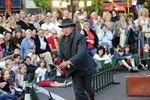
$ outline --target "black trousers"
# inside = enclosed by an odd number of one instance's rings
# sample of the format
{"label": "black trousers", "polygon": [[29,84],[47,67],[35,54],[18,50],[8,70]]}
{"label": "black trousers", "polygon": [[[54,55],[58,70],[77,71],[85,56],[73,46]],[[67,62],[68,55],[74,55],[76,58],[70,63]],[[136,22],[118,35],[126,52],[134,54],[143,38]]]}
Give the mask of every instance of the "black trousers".
{"label": "black trousers", "polygon": [[74,73],[73,71],[72,77],[75,95],[76,100],[89,100],[90,97],[90,100],[94,100],[94,89],[93,89],[91,84],[92,82],[92,72],[90,72],[90,73],[85,71],[81,72],[83,71],[79,72],[75,71]]}
{"label": "black trousers", "polygon": [[118,44],[119,46],[120,38],[121,37],[115,37],[115,39],[114,37],[112,41],[113,47],[117,47]]}

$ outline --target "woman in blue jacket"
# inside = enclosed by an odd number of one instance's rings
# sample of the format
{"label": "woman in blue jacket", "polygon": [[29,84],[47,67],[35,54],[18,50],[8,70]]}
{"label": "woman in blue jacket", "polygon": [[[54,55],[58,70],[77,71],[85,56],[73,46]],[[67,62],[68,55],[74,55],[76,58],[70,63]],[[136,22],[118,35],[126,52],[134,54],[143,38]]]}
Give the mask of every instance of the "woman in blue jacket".
{"label": "woman in blue jacket", "polygon": [[30,30],[26,30],[25,35],[27,36],[22,40],[21,45],[21,58],[23,59],[27,56],[29,56],[33,53],[35,53],[35,46],[36,48],[35,43],[31,36],[32,31]]}

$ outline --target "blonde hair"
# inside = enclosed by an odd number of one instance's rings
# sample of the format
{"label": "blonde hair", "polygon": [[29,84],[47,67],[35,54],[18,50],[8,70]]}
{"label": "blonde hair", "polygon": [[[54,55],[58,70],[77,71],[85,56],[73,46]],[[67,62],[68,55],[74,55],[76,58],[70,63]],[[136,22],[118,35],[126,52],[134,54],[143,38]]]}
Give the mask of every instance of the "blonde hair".
{"label": "blonde hair", "polygon": [[5,62],[5,67],[7,68],[9,64],[13,63],[12,59],[7,59]]}
{"label": "blonde hair", "polygon": [[23,67],[26,71],[27,74],[27,68],[25,64],[20,64],[17,70],[17,73],[20,73],[20,71]]}
{"label": "blonde hair", "polygon": [[10,70],[9,69],[5,69],[3,70],[2,71],[2,78],[7,70],[8,71],[10,75]]}
{"label": "blonde hair", "polygon": [[92,12],[91,15],[91,17],[97,16],[97,13],[96,12]]}
{"label": "blonde hair", "polygon": [[25,32],[25,36],[28,37],[28,33],[32,34],[32,31],[29,29],[28,28]]}
{"label": "blonde hair", "polygon": [[149,15],[149,10],[145,8],[141,8],[143,9],[140,9],[139,13],[139,17],[143,16],[143,11],[145,13],[145,17],[148,17]]}
{"label": "blonde hair", "polygon": [[112,15],[110,13],[106,13],[105,18],[105,20],[108,15],[111,19]]}
{"label": "blonde hair", "polygon": [[120,13],[119,16],[120,17],[124,17],[126,20],[126,15],[124,13]]}
{"label": "blonde hair", "polygon": [[104,18],[105,20],[106,15],[110,12],[103,12],[102,18]]}

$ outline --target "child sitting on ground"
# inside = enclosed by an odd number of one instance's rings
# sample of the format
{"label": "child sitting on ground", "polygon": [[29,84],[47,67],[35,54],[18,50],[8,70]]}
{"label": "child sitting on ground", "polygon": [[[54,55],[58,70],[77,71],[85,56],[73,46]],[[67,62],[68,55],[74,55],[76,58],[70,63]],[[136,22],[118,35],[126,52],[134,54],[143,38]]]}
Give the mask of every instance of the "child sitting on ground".
{"label": "child sitting on ground", "polygon": [[43,59],[42,58],[39,62],[39,66],[35,72],[35,77],[36,81],[39,86],[45,86],[58,87],[64,87],[66,82],[62,83],[59,83],[55,81],[47,80],[46,79],[46,71],[47,73],[46,61]]}
{"label": "child sitting on ground", "polygon": [[21,61],[21,59],[20,54],[14,54],[13,59],[14,66],[12,67],[12,71],[16,74],[18,67]]}
{"label": "child sitting on ground", "polygon": [[144,63],[144,65],[147,69],[150,65],[150,60],[149,62],[150,58],[150,48],[149,44],[145,44],[144,49],[142,47],[140,50],[140,58],[143,65]]}
{"label": "child sitting on ground", "polygon": [[103,46],[99,46],[97,49],[97,53],[93,56],[93,59],[97,60],[95,61],[105,60],[105,63],[110,63],[111,61],[111,57],[107,54],[105,52],[105,48]]}
{"label": "child sitting on ground", "polygon": [[127,59],[127,61],[129,64],[130,62],[133,67],[133,69],[138,71],[138,69],[135,65],[135,64],[134,60],[133,55],[130,51],[130,47],[131,46],[127,45],[125,47],[125,54],[124,55]]}
{"label": "child sitting on ground", "polygon": [[[2,88],[4,88],[6,84],[6,82],[0,82],[0,94],[4,94],[2,93],[6,94],[7,92],[2,90]],[[0,68],[0,78],[2,81],[2,70]],[[1,100],[1,99],[0,98],[0,100]]]}
{"label": "child sitting on ground", "polygon": [[8,99],[15,100],[17,100],[17,96],[15,94],[15,89],[13,89],[10,85],[10,84],[8,80],[10,79],[10,71],[7,69],[6,68],[3,72],[2,77],[0,80],[0,83],[5,83],[4,87],[0,88],[4,91],[7,92],[8,96]]}
{"label": "child sitting on ground", "polygon": [[[122,48],[120,49],[119,49],[117,54],[116,54],[114,58],[116,59],[117,63],[118,64],[125,67],[131,72],[133,72],[137,71],[137,70],[134,64],[133,63],[135,62],[132,62],[133,60],[132,61],[130,56],[128,57],[124,56],[124,52],[125,53],[123,48]],[[130,63],[131,65],[132,66],[129,65]],[[128,63],[129,63],[129,64],[128,65]]]}
{"label": "child sitting on ground", "polygon": [[25,83],[24,82],[25,75],[27,74],[27,68],[25,64],[20,64],[17,70],[16,77],[16,86],[20,88],[24,88]]}
{"label": "child sitting on ground", "polygon": [[6,70],[7,68],[10,72],[10,77],[9,81],[11,86],[14,86],[15,80],[15,74],[12,70],[12,69],[14,65],[13,61],[11,60],[13,59],[7,59],[5,62]]}

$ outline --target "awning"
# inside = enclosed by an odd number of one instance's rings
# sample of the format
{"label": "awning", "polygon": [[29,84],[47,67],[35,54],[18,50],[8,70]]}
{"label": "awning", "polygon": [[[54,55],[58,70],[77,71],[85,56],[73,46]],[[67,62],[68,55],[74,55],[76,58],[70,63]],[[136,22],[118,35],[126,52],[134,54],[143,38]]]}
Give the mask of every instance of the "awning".
{"label": "awning", "polygon": [[[127,3],[128,2],[115,2],[111,3],[104,3],[104,4],[101,9],[104,11],[112,11],[113,9],[113,8],[118,11],[120,12],[124,12],[128,6]],[[131,5],[130,6],[131,8]]]}

